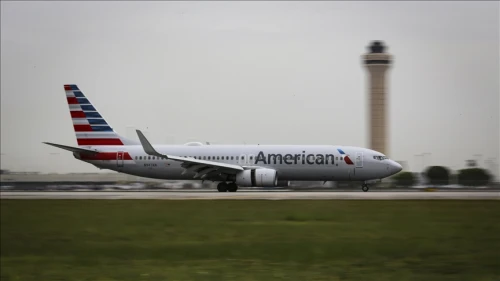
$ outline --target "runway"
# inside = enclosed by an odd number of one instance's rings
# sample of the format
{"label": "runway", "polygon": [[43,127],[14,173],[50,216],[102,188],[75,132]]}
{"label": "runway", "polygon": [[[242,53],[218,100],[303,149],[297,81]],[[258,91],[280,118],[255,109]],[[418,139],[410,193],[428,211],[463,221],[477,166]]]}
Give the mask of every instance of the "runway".
{"label": "runway", "polygon": [[193,191],[189,192],[183,191],[100,191],[36,192],[2,191],[0,194],[0,199],[105,199],[109,200],[124,199],[145,199],[168,200],[500,200],[500,191],[492,191],[470,192],[463,191],[427,192],[318,192],[300,192],[282,191],[278,192],[252,191],[241,191],[233,193],[221,193],[214,191]]}

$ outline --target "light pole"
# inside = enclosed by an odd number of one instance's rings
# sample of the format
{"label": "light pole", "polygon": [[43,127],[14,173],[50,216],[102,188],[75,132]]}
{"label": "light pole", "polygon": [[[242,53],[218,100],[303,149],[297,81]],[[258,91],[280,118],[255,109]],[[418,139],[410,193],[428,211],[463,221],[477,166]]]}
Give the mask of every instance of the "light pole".
{"label": "light pole", "polygon": [[[423,157],[424,167],[424,170],[427,165],[431,165],[431,157],[432,153],[426,152],[427,153],[422,153]],[[429,161],[425,161],[425,156],[428,155],[429,157]]]}
{"label": "light pole", "polygon": [[420,174],[419,167],[420,165],[418,163],[418,157],[422,157],[424,155],[422,154],[416,154],[414,155],[415,157],[415,162],[416,172],[419,172]]}
{"label": "light pole", "polygon": [[56,173],[60,172],[59,171],[58,165],[54,165],[54,163],[58,163],[58,161],[57,161],[59,157],[57,157],[61,154],[58,152],[53,152],[49,153],[50,156],[54,156],[55,160],[54,158],[54,161],[50,161],[53,162],[53,167],[56,167],[57,171],[56,169]]}
{"label": "light pole", "polygon": [[480,167],[481,166],[481,162],[480,162],[482,158],[482,154],[475,154],[473,155],[476,159],[475,158],[477,165],[478,166]]}
{"label": "light pole", "polygon": [[497,180],[498,167],[496,163],[496,158],[494,157],[490,158],[488,158],[485,160],[485,164],[489,170],[491,175],[492,175],[493,179],[493,181]]}
{"label": "light pole", "polygon": [[[0,160],[3,160],[4,156],[8,155],[5,153],[0,153]],[[2,171],[4,170],[2,169],[1,169]],[[2,166],[1,164],[0,166]]]}

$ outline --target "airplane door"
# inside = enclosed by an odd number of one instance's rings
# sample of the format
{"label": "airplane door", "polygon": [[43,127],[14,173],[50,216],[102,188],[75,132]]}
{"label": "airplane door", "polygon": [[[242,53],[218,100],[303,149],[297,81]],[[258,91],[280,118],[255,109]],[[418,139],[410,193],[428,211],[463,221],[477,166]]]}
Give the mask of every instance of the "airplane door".
{"label": "airplane door", "polygon": [[362,168],[363,166],[363,153],[361,152],[356,152],[356,156],[355,161],[356,168]]}
{"label": "airplane door", "polygon": [[123,167],[124,163],[124,158],[123,160],[124,152],[122,151],[118,151],[117,154],[117,167]]}

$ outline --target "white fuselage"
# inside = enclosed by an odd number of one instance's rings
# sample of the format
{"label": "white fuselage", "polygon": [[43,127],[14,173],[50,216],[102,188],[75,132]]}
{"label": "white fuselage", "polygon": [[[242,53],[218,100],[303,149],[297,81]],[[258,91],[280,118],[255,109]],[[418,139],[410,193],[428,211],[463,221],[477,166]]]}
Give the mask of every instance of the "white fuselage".
{"label": "white fuselage", "polygon": [[[155,145],[154,148],[161,154],[178,156],[238,165],[246,169],[253,167],[267,168],[276,170],[279,180],[294,181],[362,181],[382,179],[400,171],[400,165],[389,159],[379,159],[383,154],[369,149],[349,146],[317,145],[182,145]],[[146,154],[141,145],[127,145],[123,146],[99,146],[98,150],[108,156],[97,159],[81,158],[76,152],[75,157],[103,169],[108,169],[128,174],[144,177],[160,179],[181,180],[193,180],[196,172],[187,171],[181,166],[182,162],[157,157]],[[98,147],[85,147],[90,149]],[[344,157],[348,156],[349,162]],[[344,154],[340,153],[339,148]]]}

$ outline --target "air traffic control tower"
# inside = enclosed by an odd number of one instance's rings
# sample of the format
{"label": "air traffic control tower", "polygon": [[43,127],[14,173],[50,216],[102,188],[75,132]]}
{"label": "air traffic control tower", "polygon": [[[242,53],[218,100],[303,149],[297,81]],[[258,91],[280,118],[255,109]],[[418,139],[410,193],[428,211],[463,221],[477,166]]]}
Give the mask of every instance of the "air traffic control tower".
{"label": "air traffic control tower", "polygon": [[388,146],[388,128],[387,119],[388,104],[386,82],[386,73],[392,63],[392,56],[384,51],[386,48],[381,41],[373,41],[368,47],[368,52],[362,56],[362,61],[369,73],[369,83],[368,87],[369,103],[369,112],[368,116],[369,120],[369,136],[370,140],[369,144],[371,149],[389,155]]}

